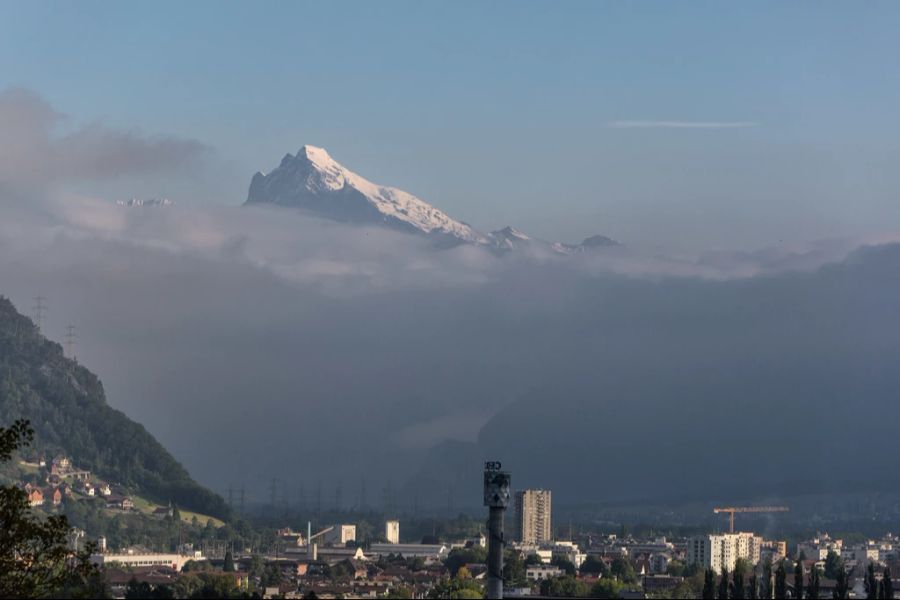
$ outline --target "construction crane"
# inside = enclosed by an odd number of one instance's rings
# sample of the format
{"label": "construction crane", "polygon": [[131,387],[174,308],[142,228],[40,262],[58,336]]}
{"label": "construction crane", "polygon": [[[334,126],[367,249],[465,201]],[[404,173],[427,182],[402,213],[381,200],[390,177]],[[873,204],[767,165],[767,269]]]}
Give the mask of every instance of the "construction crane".
{"label": "construction crane", "polygon": [[318,544],[313,542],[313,540],[333,530],[335,526],[331,526],[324,529],[315,534],[312,534],[312,526],[311,522],[308,522],[307,533],[307,556],[309,560],[317,560],[317,554]]}
{"label": "construction crane", "polygon": [[785,506],[748,506],[744,507],[716,507],[712,510],[715,514],[724,513],[729,513],[730,521],[730,533],[734,533],[734,519],[735,513],[761,513],[784,512],[788,512],[789,508]]}

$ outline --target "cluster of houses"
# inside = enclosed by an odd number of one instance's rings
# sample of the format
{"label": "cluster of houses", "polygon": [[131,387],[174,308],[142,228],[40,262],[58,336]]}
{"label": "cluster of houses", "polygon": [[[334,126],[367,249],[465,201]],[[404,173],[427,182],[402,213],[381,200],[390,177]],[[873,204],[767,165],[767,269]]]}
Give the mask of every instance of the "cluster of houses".
{"label": "cluster of houses", "polygon": [[105,500],[107,508],[118,510],[133,510],[134,501],[126,495],[114,493],[113,487],[109,483],[93,479],[90,471],[76,468],[69,457],[57,456],[48,462],[44,457],[38,457],[35,463],[43,477],[43,483],[20,482],[19,486],[27,495],[28,502],[31,507],[53,507],[61,505],[64,498],[74,498],[76,494],[87,497],[99,497]]}
{"label": "cluster of houses", "polygon": [[[249,575],[259,557],[236,551],[228,558],[236,570],[225,572],[225,551],[201,557],[185,548],[177,556],[139,552],[98,555],[99,564],[112,564],[113,572],[123,586],[132,577],[149,583],[171,585],[179,579],[181,569],[187,560],[206,560],[226,577],[234,577],[237,588],[252,591],[264,591],[267,597],[301,598],[313,594],[320,598],[356,597],[375,598],[396,595],[401,590],[415,598],[426,597],[432,589],[451,574],[448,559],[454,550],[487,545],[483,535],[459,542],[431,544],[394,542],[356,546],[354,525],[336,525],[320,535],[321,545],[304,538],[303,534],[286,529],[278,532],[282,542],[277,551],[263,557],[267,572],[277,570],[280,575],[278,584]],[[508,546],[526,560],[526,581],[521,587],[505,589],[505,596],[524,598],[540,594],[542,581],[566,575],[565,562],[575,567],[577,579],[589,585],[614,572],[614,565],[623,558],[634,571],[631,587],[620,592],[623,596],[639,598],[670,594],[684,579],[673,567],[691,564],[692,538],[672,540],[661,537],[644,539],[609,537],[567,541],[553,540],[534,544],[512,543]],[[890,567],[900,573],[899,540],[893,536],[850,547],[824,535],[799,544],[792,556],[809,568],[821,568],[830,550],[844,558],[854,591],[862,598],[861,567],[868,562]],[[763,560],[780,561],[788,553],[785,542],[769,541],[747,534],[760,542],[749,548],[746,560],[759,569]],[[464,565],[468,578],[483,580],[487,573],[486,564],[478,562]],[[830,597],[832,582],[822,579],[823,597]],[[605,564],[604,574],[588,567],[587,562]],[[128,565],[128,577],[113,570]]]}
{"label": "cluster of houses", "polygon": [[[391,595],[401,589],[415,598],[425,597],[438,583],[451,575],[447,560],[454,550],[486,546],[485,535],[450,543],[402,543],[394,533],[398,529],[395,521],[386,525],[386,536],[395,541],[358,546],[354,544],[356,531],[354,525],[334,525],[317,538],[323,543],[310,542],[302,533],[285,529],[277,531],[281,541],[278,551],[264,557],[267,569],[277,568],[281,575],[279,584],[265,589],[267,596],[304,598],[311,593],[320,598],[354,597],[359,598],[376,598]],[[610,569],[617,558],[627,558],[634,567],[638,583],[649,593],[666,592],[681,582],[683,578],[667,575],[669,561],[684,557],[684,549],[664,539],[618,541],[614,537],[584,550],[573,541],[552,541],[535,544],[510,544],[523,559],[529,559],[525,568],[526,581],[522,587],[506,589],[509,597],[526,597],[538,593],[543,580],[564,575],[565,571],[560,565],[561,560],[568,561],[578,569],[589,556],[601,561]],[[179,567],[173,557],[161,555],[157,558],[141,556],[143,571],[134,571],[140,580],[144,573],[149,583],[167,578],[177,580]],[[234,564],[236,581],[251,582],[258,590],[263,583],[248,576],[254,555],[235,552],[231,559]],[[487,578],[487,566],[479,561],[464,565],[468,576],[477,581]],[[223,553],[204,557],[213,567],[224,568],[226,561]],[[577,572],[578,579],[593,585],[601,574]],[[173,564],[149,565],[154,559]],[[109,561],[127,562],[120,558],[105,557]]]}

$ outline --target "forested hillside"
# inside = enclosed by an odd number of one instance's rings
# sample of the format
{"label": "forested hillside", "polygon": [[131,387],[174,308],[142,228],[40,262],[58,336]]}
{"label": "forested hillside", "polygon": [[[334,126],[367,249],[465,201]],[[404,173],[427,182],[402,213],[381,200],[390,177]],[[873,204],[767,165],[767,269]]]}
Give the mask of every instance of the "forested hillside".
{"label": "forested hillside", "polygon": [[184,508],[225,519],[229,516],[229,509],[221,497],[193,481],[188,473],[146,429],[106,403],[103,387],[97,376],[76,362],[65,357],[61,346],[44,338],[30,319],[20,314],[6,297],[0,296],[0,425],[7,425],[17,418],[29,419],[35,431],[34,449],[49,455],[64,453],[72,458],[73,463],[111,481],[124,485],[138,493],[163,503],[171,501]]}

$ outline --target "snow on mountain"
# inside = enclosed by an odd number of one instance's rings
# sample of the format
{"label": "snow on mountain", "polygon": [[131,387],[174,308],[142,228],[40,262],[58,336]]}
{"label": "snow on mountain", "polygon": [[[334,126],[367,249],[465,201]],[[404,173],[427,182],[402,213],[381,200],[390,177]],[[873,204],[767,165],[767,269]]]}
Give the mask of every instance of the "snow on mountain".
{"label": "snow on mountain", "polygon": [[464,223],[453,219],[444,213],[413,195],[398,189],[373,183],[336,162],[324,149],[306,145],[294,156],[287,154],[276,169],[266,175],[260,172],[253,176],[246,204],[260,204],[269,203],[306,209],[321,215],[341,221],[362,222],[380,222],[403,229],[453,238],[462,242],[481,244],[489,243],[486,237]]}
{"label": "snow on mountain", "polygon": [[117,200],[116,203],[118,206],[129,207],[172,206],[176,203],[168,198],[158,198],[140,199],[133,197],[128,200]]}
{"label": "snow on mountain", "polygon": [[532,238],[520,231],[510,226],[504,228],[490,233],[490,239],[493,241],[496,248],[501,251],[512,250],[526,246],[532,242]]}
{"label": "snow on mountain", "polygon": [[465,223],[453,219],[443,212],[415,196],[400,189],[373,183],[343,166],[332,158],[325,149],[305,144],[296,155],[287,154],[276,169],[268,173],[257,172],[252,179],[245,205],[271,204],[302,209],[324,217],[347,222],[383,224],[411,232],[434,236],[444,243],[471,243],[502,253],[528,248],[541,249],[560,254],[572,254],[618,244],[605,236],[592,236],[580,244],[551,243],[531,237],[511,226],[486,234],[481,233]]}

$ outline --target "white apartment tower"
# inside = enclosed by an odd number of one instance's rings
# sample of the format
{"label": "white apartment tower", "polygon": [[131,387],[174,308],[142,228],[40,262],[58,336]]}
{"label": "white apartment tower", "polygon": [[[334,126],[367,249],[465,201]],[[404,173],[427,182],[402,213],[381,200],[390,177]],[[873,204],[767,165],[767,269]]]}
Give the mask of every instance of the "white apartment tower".
{"label": "white apartment tower", "polygon": [[699,564],[704,568],[709,568],[718,574],[722,573],[723,568],[732,571],[738,558],[743,558],[753,565],[759,563],[762,538],[748,532],[740,532],[715,535],[710,535],[694,537],[688,540],[686,556],[688,564]]}
{"label": "white apartment tower", "polygon": [[519,541],[528,544],[536,544],[552,541],[551,510],[551,491],[539,489],[517,491],[515,495],[515,529]]}
{"label": "white apartment tower", "polygon": [[385,522],[385,538],[389,544],[399,544],[400,539],[399,530],[400,525],[398,520],[390,520]]}

